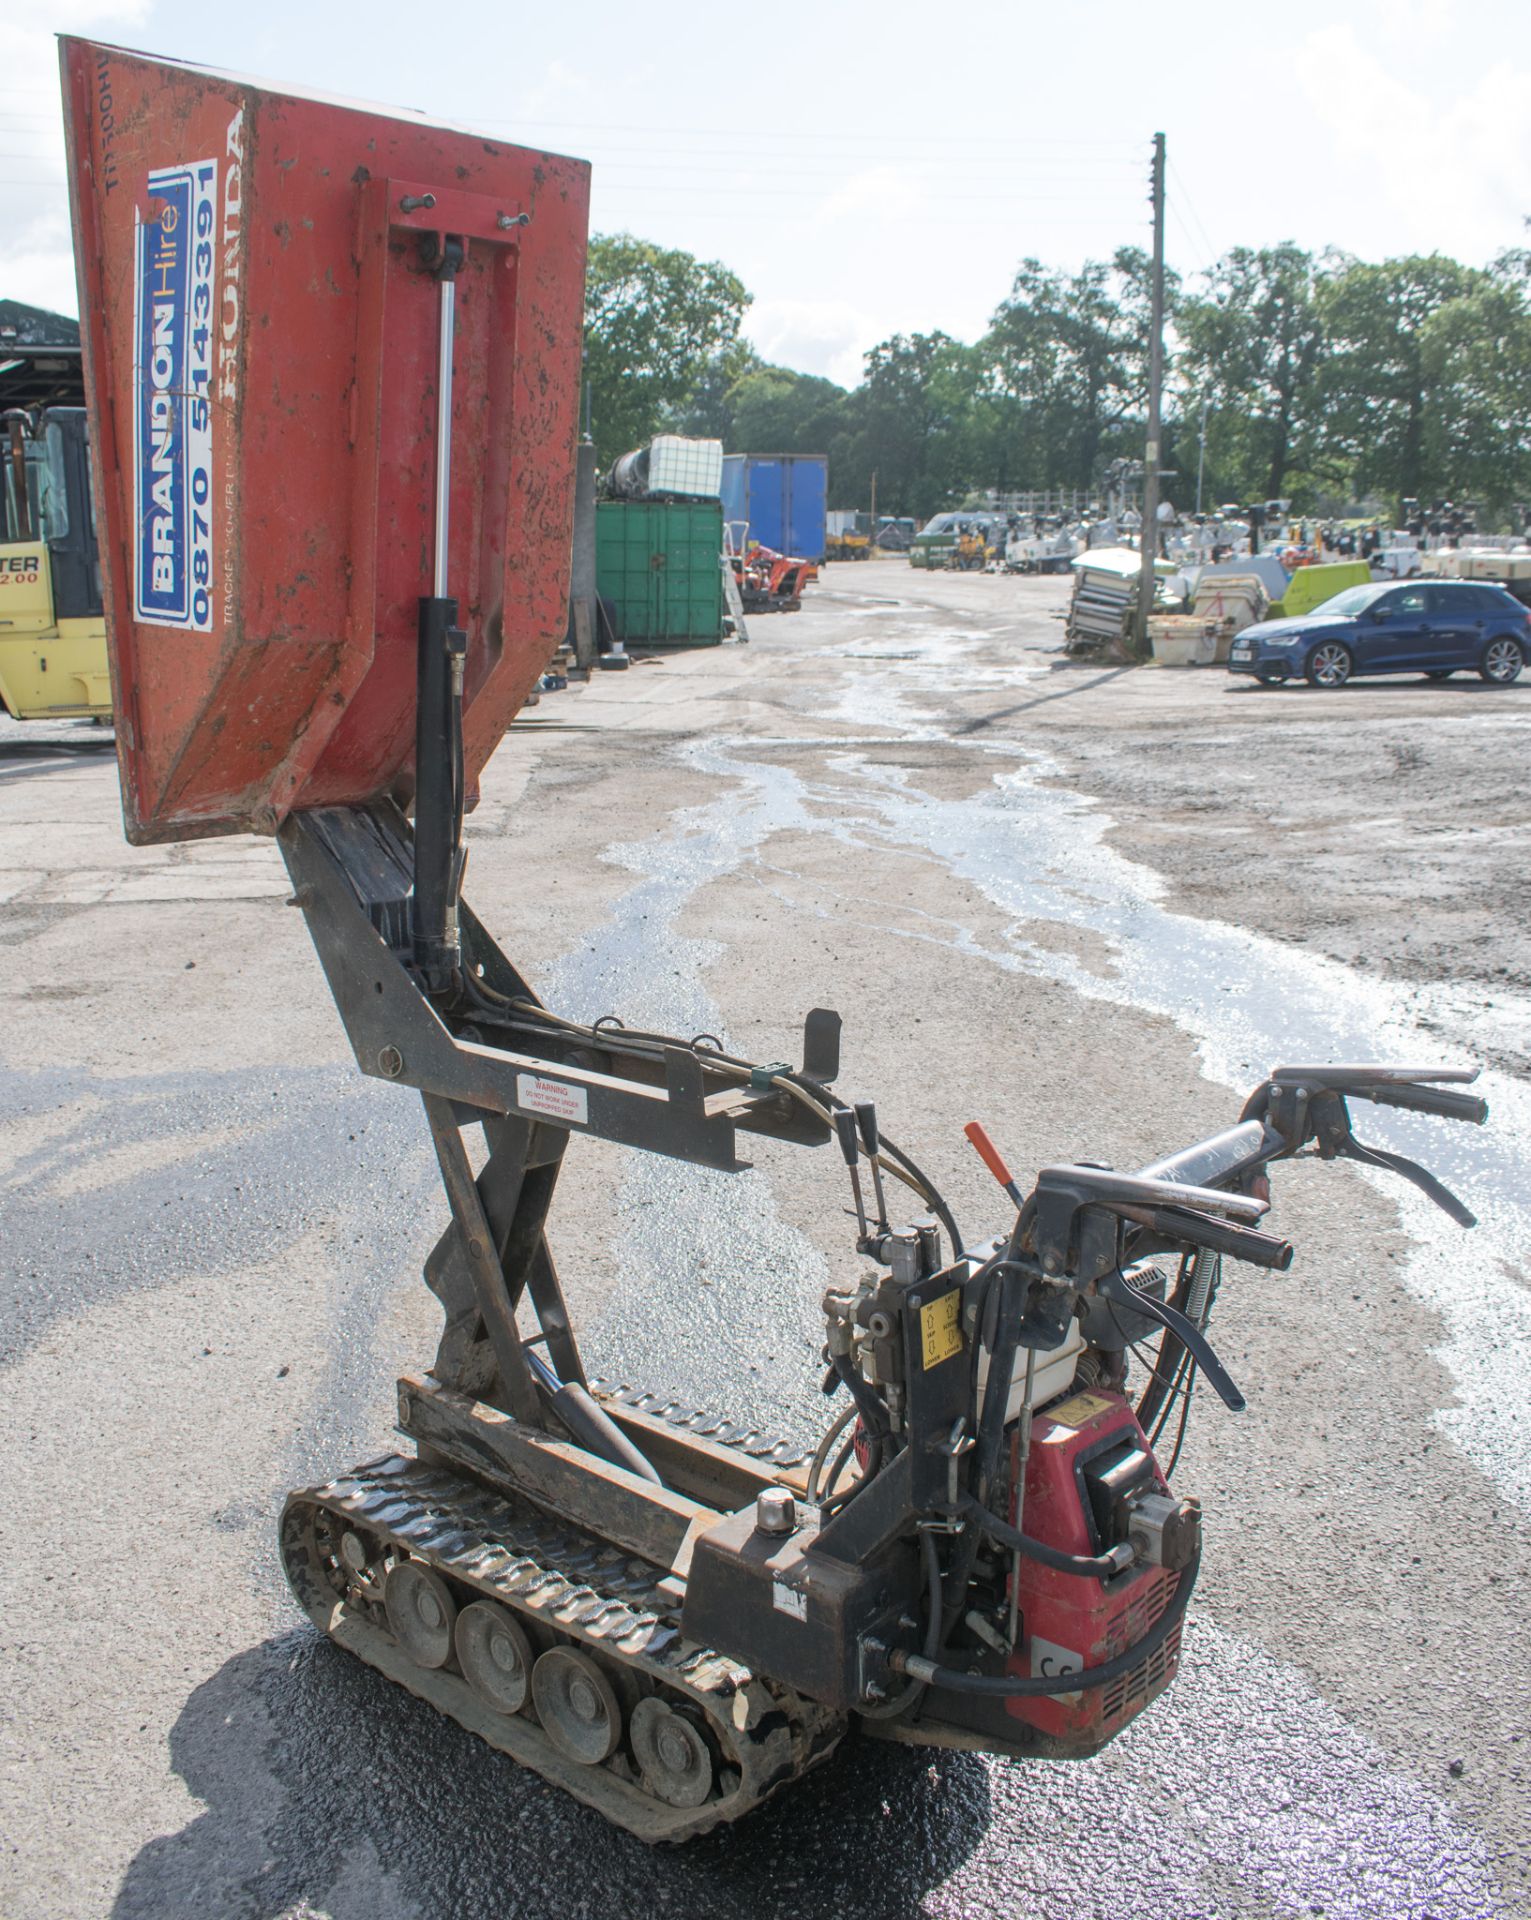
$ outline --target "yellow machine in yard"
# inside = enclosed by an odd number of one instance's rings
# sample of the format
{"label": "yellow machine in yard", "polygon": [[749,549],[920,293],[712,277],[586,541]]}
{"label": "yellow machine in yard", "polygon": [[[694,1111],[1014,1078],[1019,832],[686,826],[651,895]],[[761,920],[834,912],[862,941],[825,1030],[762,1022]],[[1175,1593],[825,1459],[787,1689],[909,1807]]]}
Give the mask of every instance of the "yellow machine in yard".
{"label": "yellow machine in yard", "polygon": [[110,718],[112,706],[105,626],[90,489],[86,413],[79,407],[52,407],[34,413],[13,409],[3,416],[3,482],[0,486],[0,707],[14,719]]}

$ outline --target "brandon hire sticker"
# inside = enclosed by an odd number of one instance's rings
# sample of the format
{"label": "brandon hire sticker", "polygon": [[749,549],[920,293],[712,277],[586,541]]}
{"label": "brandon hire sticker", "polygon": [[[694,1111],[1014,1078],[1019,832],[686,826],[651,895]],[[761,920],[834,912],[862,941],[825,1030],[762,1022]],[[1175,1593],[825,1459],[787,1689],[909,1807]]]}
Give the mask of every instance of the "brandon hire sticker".
{"label": "brandon hire sticker", "polygon": [[135,516],[134,617],[142,623],[208,632],[212,623],[212,445],[209,394],[213,368],[212,316],[214,288],[217,161],[212,160],[151,172],[147,192],[161,206],[156,218],[138,220],[135,240],[134,409],[134,494]]}

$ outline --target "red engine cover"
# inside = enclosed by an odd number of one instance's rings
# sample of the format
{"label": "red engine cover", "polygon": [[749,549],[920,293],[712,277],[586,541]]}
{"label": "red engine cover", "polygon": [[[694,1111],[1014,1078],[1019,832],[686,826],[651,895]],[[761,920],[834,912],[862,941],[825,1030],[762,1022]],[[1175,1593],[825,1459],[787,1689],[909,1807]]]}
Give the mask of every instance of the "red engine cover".
{"label": "red engine cover", "polygon": [[420,256],[429,232],[460,234],[467,250],[456,284],[449,581],[468,639],[464,756],[470,785],[543,668],[566,620],[589,172],[586,164],[372,108],[343,105],[68,37],[62,43],[66,127],[102,565],[127,834],[139,843],[243,830],[272,833],[292,808],[363,802],[411,790],[419,596],[431,593],[439,288]]}
{"label": "red engine cover", "polygon": [[[1020,1675],[1051,1675],[1101,1664],[1138,1642],[1158,1620],[1174,1592],[1179,1575],[1145,1567],[1126,1585],[1107,1593],[1099,1580],[1061,1573],[1022,1558],[1017,1589],[1023,1639],[1007,1670]],[[1147,1443],[1128,1403],[1119,1394],[1098,1390],[1076,1395],[1035,1419],[1025,1481],[1023,1520],[1026,1533],[1060,1551],[1089,1556],[1102,1550],[1092,1533],[1081,1467],[1087,1458],[1127,1439],[1147,1450]],[[1056,1696],[1011,1699],[1007,1712],[1052,1736],[1092,1753],[1167,1686],[1178,1664],[1181,1626],[1134,1671],[1105,1686]],[[1156,1465],[1155,1482],[1160,1492],[1169,1490]]]}

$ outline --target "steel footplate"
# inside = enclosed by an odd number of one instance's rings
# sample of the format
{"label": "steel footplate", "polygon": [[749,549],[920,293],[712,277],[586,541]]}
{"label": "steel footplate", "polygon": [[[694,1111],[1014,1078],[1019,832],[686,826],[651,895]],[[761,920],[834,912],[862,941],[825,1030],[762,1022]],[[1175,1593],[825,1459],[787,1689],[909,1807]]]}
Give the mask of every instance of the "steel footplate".
{"label": "steel footplate", "polygon": [[[282,1518],[281,1544],[288,1581],[312,1620],[332,1638],[424,1700],[644,1840],[677,1842],[739,1817],[832,1752],[844,1730],[844,1719],[682,1635],[674,1607],[658,1590],[664,1571],[462,1477],[389,1454],[319,1488],[290,1494]],[[393,1637],[382,1601],[382,1570],[403,1557],[430,1566],[467,1599],[491,1599],[521,1618],[538,1647],[582,1647],[620,1679],[629,1713],[641,1692],[705,1718],[717,1756],[716,1778],[708,1799],[698,1807],[672,1806],[648,1791],[625,1743],[604,1764],[583,1766],[564,1757],[543,1733],[530,1708],[508,1715],[485,1704],[454,1666],[421,1667]],[[339,1553],[346,1533],[357,1533],[375,1557],[366,1568],[354,1570]]]}
{"label": "steel footplate", "polygon": [[591,1379],[588,1390],[599,1400],[620,1406],[743,1453],[758,1462],[787,1471],[806,1465],[812,1456],[813,1449],[732,1420],[727,1416],[689,1407],[676,1398],[626,1385],[618,1386],[601,1379]]}

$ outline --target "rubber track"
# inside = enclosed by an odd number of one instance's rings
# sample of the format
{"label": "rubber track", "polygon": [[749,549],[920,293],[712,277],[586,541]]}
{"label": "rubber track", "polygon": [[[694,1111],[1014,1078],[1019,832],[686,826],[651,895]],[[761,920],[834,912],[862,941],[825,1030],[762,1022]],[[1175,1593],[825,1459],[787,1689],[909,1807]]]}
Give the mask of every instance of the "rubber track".
{"label": "rubber track", "polygon": [[735,1422],[726,1416],[689,1407],[675,1398],[626,1385],[616,1386],[602,1379],[591,1379],[589,1392],[604,1404],[616,1404],[743,1453],[758,1462],[786,1471],[808,1464],[814,1449],[780,1438],[760,1429]]}
{"label": "rubber track", "polygon": [[[665,1571],[455,1474],[389,1454],[325,1485],[290,1494],[283,1512],[280,1541],[289,1584],[312,1620],[334,1640],[453,1719],[645,1841],[681,1841],[740,1817],[831,1753],[844,1731],[845,1719],[713,1650],[685,1641],[675,1609],[657,1590]],[[562,1758],[527,1712],[506,1717],[485,1706],[455,1670],[420,1668],[393,1640],[380,1599],[362,1588],[321,1540],[323,1514],[346,1526],[436,1569],[451,1582],[506,1607],[564,1643],[579,1646],[706,1717],[720,1754],[720,1784],[731,1768],[739,1778],[696,1809],[676,1809],[648,1793],[622,1747],[605,1766],[586,1768]]]}

